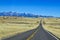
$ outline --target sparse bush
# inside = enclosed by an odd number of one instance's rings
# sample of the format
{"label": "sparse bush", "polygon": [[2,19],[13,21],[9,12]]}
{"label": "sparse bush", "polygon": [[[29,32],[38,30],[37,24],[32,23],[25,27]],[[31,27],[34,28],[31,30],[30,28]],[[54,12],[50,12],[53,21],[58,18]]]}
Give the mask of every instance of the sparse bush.
{"label": "sparse bush", "polygon": [[36,22],[39,23],[39,21]]}
{"label": "sparse bush", "polygon": [[46,24],[44,20],[43,23],[44,24]]}
{"label": "sparse bush", "polygon": [[5,17],[4,15],[3,19],[7,19],[9,17]]}

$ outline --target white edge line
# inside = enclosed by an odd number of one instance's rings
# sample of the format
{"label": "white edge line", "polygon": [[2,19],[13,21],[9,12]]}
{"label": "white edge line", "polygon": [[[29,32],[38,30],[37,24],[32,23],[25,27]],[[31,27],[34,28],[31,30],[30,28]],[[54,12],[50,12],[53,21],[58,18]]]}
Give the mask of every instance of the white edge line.
{"label": "white edge line", "polygon": [[[52,36],[57,40],[60,40],[52,34],[48,32],[48,31],[43,28],[44,30]],[[43,25],[42,24],[42,26],[43,26]]]}
{"label": "white edge line", "polygon": [[45,31],[58,40],[60,40],[52,34],[45,30]]}

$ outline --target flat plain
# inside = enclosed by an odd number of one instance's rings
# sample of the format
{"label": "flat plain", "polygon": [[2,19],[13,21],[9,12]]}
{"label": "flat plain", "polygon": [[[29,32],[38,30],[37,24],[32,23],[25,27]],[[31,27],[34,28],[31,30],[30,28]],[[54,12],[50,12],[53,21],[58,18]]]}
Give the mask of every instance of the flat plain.
{"label": "flat plain", "polygon": [[40,18],[34,18],[22,17],[5,17],[1,16],[0,19],[0,39],[12,36],[18,34],[16,33],[20,33],[28,31],[36,28],[36,26],[37,28],[40,21]]}

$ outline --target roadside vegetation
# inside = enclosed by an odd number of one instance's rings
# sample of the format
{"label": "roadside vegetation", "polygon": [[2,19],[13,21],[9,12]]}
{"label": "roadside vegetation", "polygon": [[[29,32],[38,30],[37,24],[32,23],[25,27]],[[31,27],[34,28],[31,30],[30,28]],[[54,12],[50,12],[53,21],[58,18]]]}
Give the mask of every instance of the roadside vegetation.
{"label": "roadside vegetation", "polygon": [[60,38],[60,19],[58,18],[44,18],[43,21],[44,21],[43,26],[44,29],[50,32],[56,36],[56,37]]}
{"label": "roadside vegetation", "polygon": [[34,18],[22,17],[2,17],[1,15],[0,20],[0,39],[12,36],[18,34],[16,33],[20,33],[28,31],[36,28],[36,26],[37,28],[40,21],[40,18]]}

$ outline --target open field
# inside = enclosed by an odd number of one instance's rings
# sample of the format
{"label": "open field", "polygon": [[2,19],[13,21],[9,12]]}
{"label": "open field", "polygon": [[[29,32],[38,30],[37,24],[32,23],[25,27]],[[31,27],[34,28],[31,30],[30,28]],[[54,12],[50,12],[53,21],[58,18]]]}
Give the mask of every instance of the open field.
{"label": "open field", "polygon": [[44,23],[43,28],[48,31],[52,33],[58,37],[59,39],[60,37],[60,19],[58,18],[44,18],[43,22],[44,20]]}
{"label": "open field", "polygon": [[0,18],[0,39],[3,38],[12,36],[18,34],[16,33],[21,33],[26,31],[34,29],[38,26],[40,19],[41,18],[30,18],[18,17],[3,17],[5,18],[1,17]]}

